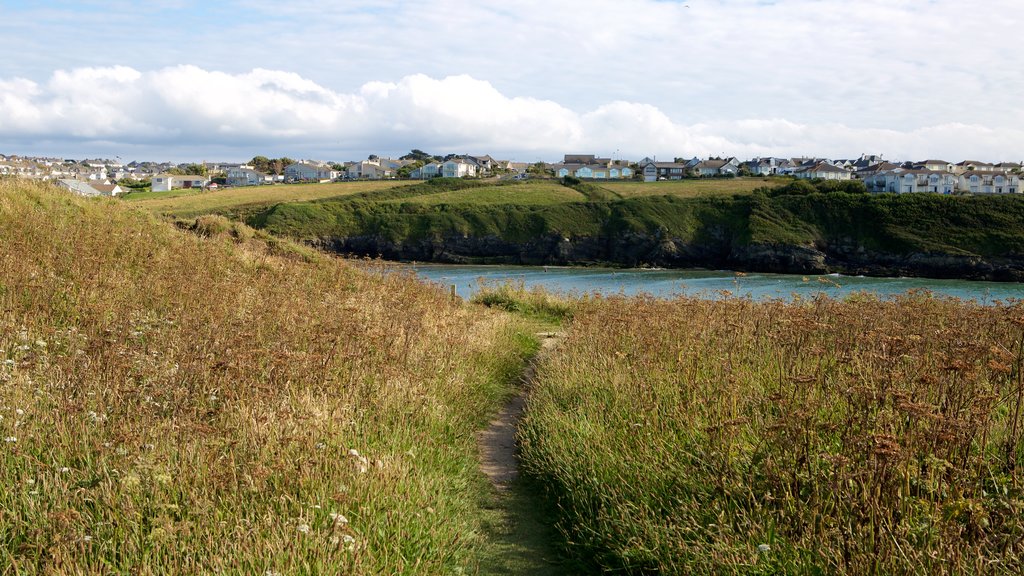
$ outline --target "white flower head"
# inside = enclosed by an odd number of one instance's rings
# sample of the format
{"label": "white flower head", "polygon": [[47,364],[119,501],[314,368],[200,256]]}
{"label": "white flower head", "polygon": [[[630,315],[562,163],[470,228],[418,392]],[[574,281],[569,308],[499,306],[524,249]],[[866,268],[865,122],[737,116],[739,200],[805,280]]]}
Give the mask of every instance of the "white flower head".
{"label": "white flower head", "polygon": [[335,525],[343,525],[348,524],[348,520],[343,514],[331,512],[330,517],[332,521],[333,521]]}
{"label": "white flower head", "polygon": [[17,442],[17,438],[13,436],[9,436],[3,439],[7,443],[15,443]]}
{"label": "white flower head", "polygon": [[348,450],[348,456],[355,458],[359,458],[360,457],[360,453],[354,448],[352,448]]}
{"label": "white flower head", "polygon": [[307,524],[303,523],[297,526],[297,529],[300,533],[307,534],[311,531],[311,527]]}
{"label": "white flower head", "polygon": [[346,534],[341,539],[345,546],[345,549],[350,551],[355,550],[356,540],[353,536]]}
{"label": "white flower head", "polygon": [[765,553],[771,550],[770,544],[766,544],[762,543],[763,544],[759,544],[757,548],[759,552],[764,553]]}

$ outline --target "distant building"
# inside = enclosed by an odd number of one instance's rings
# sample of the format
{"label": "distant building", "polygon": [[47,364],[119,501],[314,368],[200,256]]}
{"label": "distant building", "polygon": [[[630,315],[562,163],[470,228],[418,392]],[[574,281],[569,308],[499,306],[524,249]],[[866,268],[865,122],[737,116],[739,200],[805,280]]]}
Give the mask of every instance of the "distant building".
{"label": "distant building", "polygon": [[270,180],[267,175],[250,168],[238,166],[240,167],[230,167],[225,171],[226,179],[227,186],[253,186],[266,183]]}
{"label": "distant building", "polygon": [[328,165],[322,163],[304,162],[296,162],[284,168],[284,180],[287,182],[316,182],[329,181],[338,177],[338,172]]}
{"label": "distant building", "polygon": [[58,186],[62,187],[82,196],[93,197],[102,196],[114,197],[124,192],[117,184],[103,184],[92,182],[88,182],[70,179],[61,179],[56,182]]}
{"label": "distant building", "polygon": [[154,176],[152,179],[151,189],[155,192],[164,192],[179,189],[204,188],[209,182],[208,177],[197,175],[177,175],[162,173]]}

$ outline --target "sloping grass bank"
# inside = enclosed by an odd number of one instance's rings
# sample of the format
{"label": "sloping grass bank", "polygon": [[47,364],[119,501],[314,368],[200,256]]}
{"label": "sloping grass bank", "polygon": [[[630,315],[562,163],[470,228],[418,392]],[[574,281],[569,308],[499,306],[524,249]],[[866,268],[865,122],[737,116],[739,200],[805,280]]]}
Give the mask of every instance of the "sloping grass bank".
{"label": "sloping grass bank", "polygon": [[225,573],[248,574],[333,573],[473,573],[479,546],[485,546],[478,502],[488,488],[477,468],[473,433],[499,405],[532,345],[501,315],[452,301],[449,296],[402,275],[359,270],[333,259],[273,246],[243,228],[213,219],[195,223],[200,235],[183,232],[115,201],[78,199],[48,187],[19,181],[1,181],[0,186],[0,564],[13,573]]}
{"label": "sloping grass bank", "polygon": [[863,296],[844,302],[820,299],[789,304],[778,302],[624,299],[583,302],[575,314],[563,346],[540,370],[521,432],[525,468],[549,493],[560,514],[560,527],[577,555],[596,570],[678,574],[1018,574],[1024,558],[1024,375],[1024,304],[984,307],[912,294],[890,303]]}

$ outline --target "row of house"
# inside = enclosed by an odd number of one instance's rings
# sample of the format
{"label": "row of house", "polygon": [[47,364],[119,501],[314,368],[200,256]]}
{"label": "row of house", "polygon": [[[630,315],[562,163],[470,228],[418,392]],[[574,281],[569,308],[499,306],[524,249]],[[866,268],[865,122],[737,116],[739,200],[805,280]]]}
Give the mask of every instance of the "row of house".
{"label": "row of house", "polygon": [[956,174],[952,172],[940,171],[923,168],[898,168],[879,171],[864,177],[863,181],[868,190],[874,192],[906,193],[923,192],[946,194],[961,193],[984,194],[1015,194],[1021,191],[1019,174],[988,170],[977,170]]}
{"label": "row of house", "polygon": [[609,158],[599,158],[594,155],[572,154],[566,154],[561,163],[555,164],[551,168],[555,176],[560,178],[570,176],[582,179],[606,180],[631,179],[634,174],[634,170],[628,162]]}

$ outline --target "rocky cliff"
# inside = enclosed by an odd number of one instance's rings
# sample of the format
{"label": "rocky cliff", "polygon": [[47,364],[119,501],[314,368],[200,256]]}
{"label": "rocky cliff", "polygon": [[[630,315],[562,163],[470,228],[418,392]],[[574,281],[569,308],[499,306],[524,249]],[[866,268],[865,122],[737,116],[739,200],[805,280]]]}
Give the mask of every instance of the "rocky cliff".
{"label": "rocky cliff", "polygon": [[485,236],[453,235],[439,238],[395,241],[376,236],[360,236],[321,239],[311,242],[319,248],[337,253],[397,260],[460,264],[549,265],[605,265],[629,267],[650,266],[677,268],[731,269],[744,271],[798,274],[819,274],[836,273],[872,276],[906,276],[1024,282],[1024,257],[984,258],[980,256],[916,252],[905,254],[894,254],[866,249],[862,246],[823,245],[815,246],[772,243],[735,244],[726,236],[699,242],[689,242],[675,238],[631,232],[611,237],[585,237],[569,238],[553,233],[522,242],[510,241],[494,235]]}

